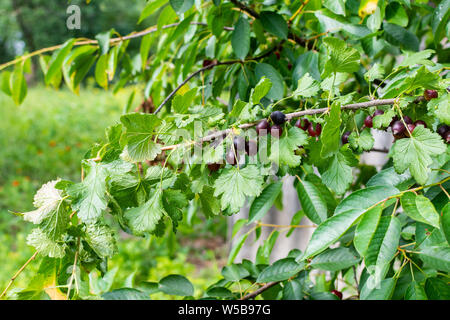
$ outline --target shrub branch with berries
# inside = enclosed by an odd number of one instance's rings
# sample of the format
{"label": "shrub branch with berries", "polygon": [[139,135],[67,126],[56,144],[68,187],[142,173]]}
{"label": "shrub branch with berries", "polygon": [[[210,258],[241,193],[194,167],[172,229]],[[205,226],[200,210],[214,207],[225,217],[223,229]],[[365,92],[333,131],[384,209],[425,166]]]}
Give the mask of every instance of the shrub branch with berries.
{"label": "shrub branch with berries", "polygon": [[[23,213],[24,220],[36,226],[26,240],[37,251],[10,281],[0,297],[19,298],[42,295],[55,299],[148,299],[154,292],[194,297],[194,288],[186,277],[171,274],[149,288],[148,283],[136,283],[133,288],[100,289],[99,281],[108,276],[108,260],[117,253],[118,230],[139,237],[169,237],[186,219],[187,212],[208,219],[219,216],[230,216],[248,206],[248,218],[236,222],[232,232],[237,238],[222,273],[223,278],[194,298],[247,299],[449,299],[448,276],[450,269],[449,143],[450,103],[448,69],[445,59],[448,0],[437,6],[420,2],[346,1],[239,2],[233,1],[177,1],[150,1],[143,10],[141,20],[159,11],[158,25],[121,37],[113,30],[98,35],[96,40],[70,39],[62,45],[30,53],[1,66],[1,89],[19,105],[25,100],[27,84],[25,78],[32,58],[39,55],[46,85],[58,87],[63,83],[76,94],[92,66],[98,86],[116,91],[127,85],[136,85],[156,108],[130,111],[137,94],[133,93],[119,123],[106,129],[106,139],[93,145],[82,161],[81,181],[69,181],[60,176],[44,184],[35,196],[35,211]],[[283,180],[292,175],[302,209],[294,214],[290,226],[268,225],[260,222],[274,204],[280,202]],[[286,258],[273,262],[269,256],[276,240],[291,235],[304,216],[313,222],[314,231],[305,251],[293,249]],[[271,236],[263,241],[254,260],[234,261],[251,234],[258,240],[263,228],[273,228]],[[28,289],[9,291],[15,279],[32,260],[40,260],[40,270]],[[365,152],[386,152],[386,164],[379,170],[358,161]],[[393,146],[388,150],[375,150],[373,133],[379,130],[392,134]],[[252,226],[247,233],[238,233],[244,225]],[[326,271],[328,276],[318,275],[313,270]],[[129,44],[140,44],[139,52]]]}

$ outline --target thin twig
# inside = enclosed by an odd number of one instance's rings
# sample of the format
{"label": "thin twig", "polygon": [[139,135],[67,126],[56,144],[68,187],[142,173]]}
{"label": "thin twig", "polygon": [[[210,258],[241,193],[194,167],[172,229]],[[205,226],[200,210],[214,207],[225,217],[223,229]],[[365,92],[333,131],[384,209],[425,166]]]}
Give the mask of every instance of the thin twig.
{"label": "thin twig", "polygon": [[[381,99],[377,100],[372,100],[370,101],[352,104],[342,106],[341,109],[354,110],[376,106],[385,105],[390,105],[395,103],[397,99]],[[220,137],[223,135],[228,134],[234,129],[229,128],[224,130],[215,132],[202,138],[195,142],[189,142],[173,145],[167,146],[160,148],[163,150],[170,150],[175,149],[182,146],[187,146],[196,143],[200,143],[207,142]],[[289,120],[300,117],[306,115],[310,115],[323,113],[328,111],[328,108],[320,108],[318,109],[310,109],[286,114],[286,119]],[[259,121],[243,124],[237,126],[241,129],[247,129],[256,125]]]}
{"label": "thin twig", "polygon": [[[52,46],[51,47],[43,48],[22,56],[10,61],[0,65],[0,71],[10,66],[25,60],[34,56],[46,53],[55,51],[61,48],[63,44]],[[151,33],[158,31],[157,26],[153,26],[139,32],[133,32],[126,36],[122,37],[118,37],[110,39],[110,43],[113,44],[119,42],[136,38],[142,37]],[[85,40],[76,41],[73,45],[75,46],[88,45],[94,45],[98,46],[98,40],[89,39]],[[162,26],[161,29],[167,29],[171,28],[176,27],[181,23],[179,22],[174,23]],[[196,25],[207,26],[207,23],[199,22],[191,22],[190,25]],[[223,27],[224,30],[228,31],[232,31],[235,29],[232,27]]]}
{"label": "thin twig", "polygon": [[266,284],[265,285],[241,298],[240,300],[248,300],[253,298],[257,296],[263,292],[279,283],[279,281],[274,281],[276,282],[270,282]]}
{"label": "thin twig", "polygon": [[32,260],[34,260],[38,253],[38,251],[36,251],[28,260],[14,275],[10,280],[10,281],[7,286],[4,290],[0,296],[0,299],[4,297],[11,286],[15,280],[28,265]]}

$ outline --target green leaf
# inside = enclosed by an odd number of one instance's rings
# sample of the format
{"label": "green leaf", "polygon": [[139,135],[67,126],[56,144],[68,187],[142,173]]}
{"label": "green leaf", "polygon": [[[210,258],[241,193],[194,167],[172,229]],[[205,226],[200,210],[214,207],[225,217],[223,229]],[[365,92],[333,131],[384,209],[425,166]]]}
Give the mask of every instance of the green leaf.
{"label": "green leaf", "polygon": [[244,60],[248,53],[250,48],[250,25],[245,17],[241,15],[236,24],[231,37],[231,42],[233,50],[237,58],[241,60]]}
{"label": "green leaf", "polygon": [[439,278],[428,278],[426,281],[425,285],[425,289],[427,297],[431,300],[449,300],[450,298],[450,288],[448,285],[447,281],[444,280]]}
{"label": "green leaf", "polygon": [[310,266],[315,269],[318,269],[332,271],[337,271],[348,268],[356,264],[360,261],[360,258],[356,256],[349,248],[341,247],[338,248],[330,249],[322,253],[317,256],[310,262]]}
{"label": "green leaf", "polygon": [[12,95],[10,83],[10,79],[12,75],[13,74],[9,71],[4,71],[1,73],[0,80],[0,90],[6,94],[6,95],[10,96]]}
{"label": "green leaf", "polygon": [[324,1],[323,2],[323,6],[327,8],[334,13],[337,14],[345,16],[345,6],[346,0],[326,0]]}
{"label": "green leaf", "polygon": [[265,241],[264,239],[263,245],[258,248],[256,256],[256,260],[255,263],[260,264],[269,264],[269,258],[273,248],[280,233],[277,231],[273,231],[270,235]]}
{"label": "green leaf", "polygon": [[194,0],[169,0],[170,4],[175,12],[178,14],[182,14],[188,10],[193,6],[194,2]]}
{"label": "green leaf", "polygon": [[435,44],[437,45],[445,35],[446,31],[446,28],[448,28],[448,23],[450,16],[450,0],[442,0],[436,7],[432,15],[431,24]]}
{"label": "green leaf", "polygon": [[24,75],[23,64],[24,63],[18,63],[14,66],[14,70],[10,77],[10,85],[11,95],[13,100],[16,105],[20,105],[22,103],[26,96],[27,92],[27,85],[26,80]]}
{"label": "green leaf", "polygon": [[111,35],[113,32],[113,30],[110,30],[99,34],[97,34],[95,38],[97,39],[99,47],[100,47],[100,52],[102,56],[107,54],[109,51],[110,45]]}
{"label": "green leaf", "polygon": [[383,29],[386,36],[385,37],[387,41],[396,46],[400,46],[408,50],[415,51],[419,51],[419,40],[415,34],[404,28],[396,24],[392,24],[387,22],[383,22]]}
{"label": "green leaf", "polygon": [[442,230],[447,240],[447,244],[448,242],[450,245],[450,203],[447,203],[443,209],[442,208],[441,218]]}
{"label": "green leaf", "polygon": [[296,167],[300,165],[301,161],[301,156],[297,155],[296,152],[300,146],[305,146],[308,142],[306,133],[302,130],[294,126],[293,126],[284,134],[277,140],[273,139],[271,147],[271,153],[269,157],[270,160],[278,164],[285,164],[291,167]]}
{"label": "green leaf", "polygon": [[147,294],[139,290],[131,288],[120,288],[103,294],[102,297],[105,300],[150,300],[150,299]]}
{"label": "green leaf", "polygon": [[68,226],[69,220],[69,212],[62,201],[60,201],[56,209],[50,211],[42,221],[40,225],[41,230],[45,232],[49,238],[53,240],[60,239],[62,235],[66,232]]}
{"label": "green leaf", "polygon": [[106,54],[101,56],[100,57],[97,61],[97,62],[95,70],[95,78],[98,84],[105,89],[107,89],[108,85],[108,80],[107,71],[106,73],[108,66],[108,55]]}
{"label": "green leaf", "polygon": [[286,280],[295,275],[299,272],[305,267],[304,263],[297,263],[294,258],[285,258],[275,262],[262,271],[257,278],[256,282],[261,283]]}
{"label": "green leaf", "polygon": [[87,224],[84,229],[85,234],[84,239],[100,258],[112,258],[117,251],[116,238],[113,230],[109,227],[105,225],[93,224]]}
{"label": "green leaf", "polygon": [[85,223],[91,223],[97,221],[102,216],[102,212],[107,208],[106,185],[105,180],[107,176],[107,172],[103,166],[93,161],[89,161],[84,164],[87,174],[84,180],[80,183],[75,184],[69,187],[67,191],[69,195],[73,198],[72,203],[72,207],[74,211],[77,211],[77,216]]}
{"label": "green leaf", "polygon": [[404,213],[414,220],[422,222],[428,224],[437,228],[439,228],[439,215],[430,200],[422,195],[416,195],[412,192],[406,192],[401,198],[401,204],[404,210]]}
{"label": "green leaf", "polygon": [[359,254],[364,257],[366,255],[369,245],[373,238],[377,229],[381,217],[382,211],[382,206],[376,206],[370,210],[365,213],[362,217],[356,229],[354,239],[354,245]]}
{"label": "green leaf", "polygon": [[415,281],[412,281],[408,287],[405,294],[405,300],[428,300],[424,287]]}
{"label": "green leaf", "polygon": [[234,296],[232,292],[228,289],[224,287],[215,287],[208,289],[206,293],[208,297],[223,298],[233,298]]}
{"label": "green leaf", "polygon": [[430,171],[429,167],[432,163],[432,156],[436,156],[446,151],[446,147],[443,141],[439,135],[422,126],[417,126],[413,132],[411,138],[397,140],[394,144],[392,148],[393,159],[395,168],[398,173],[402,173],[409,168],[411,174],[420,185],[426,183]]}
{"label": "green leaf", "polygon": [[280,193],[283,185],[281,181],[277,181],[266,186],[259,196],[255,198],[250,207],[249,212],[249,218],[248,225],[258,220],[261,220],[273,205],[274,202]]}
{"label": "green leaf", "polygon": [[392,120],[395,115],[395,112],[391,109],[390,109],[381,115],[377,115],[373,117],[373,126],[376,130],[377,129],[387,128],[390,124]]}
{"label": "green leaf", "polygon": [[429,103],[428,106],[428,110],[432,111],[439,120],[447,125],[450,125],[450,96],[449,94],[445,94],[445,95],[436,100]]}
{"label": "green leaf", "polygon": [[190,281],[185,277],[181,275],[170,275],[165,277],[159,281],[159,290],[165,293],[170,295],[185,296],[192,296],[194,293],[194,288]]}
{"label": "green leaf", "polygon": [[349,141],[350,145],[354,150],[361,151],[367,151],[371,150],[374,144],[374,139],[371,134],[369,129],[365,129],[359,133],[359,136],[356,132],[352,132],[349,137]]}
{"label": "green leaf", "polygon": [[45,75],[45,82],[48,86],[54,79],[54,77],[60,76],[60,71],[64,61],[67,56],[70,52],[76,39],[69,39],[56,51],[53,54],[48,64],[48,69]]}
{"label": "green leaf", "polygon": [[260,20],[265,30],[270,33],[278,37],[283,39],[287,39],[288,31],[288,27],[287,23],[281,15],[277,13],[270,11],[264,11],[260,13]]}
{"label": "green leaf", "polygon": [[121,121],[126,130],[121,139],[123,139],[126,144],[123,155],[125,160],[130,160],[134,162],[142,162],[146,160],[153,160],[161,151],[161,145],[153,141],[154,131],[157,126],[160,125],[161,121],[156,115],[150,114],[142,114],[135,113],[121,116]]}
{"label": "green leaf", "polygon": [[224,278],[229,281],[234,281],[232,282],[238,281],[250,275],[249,271],[241,265],[231,264],[233,265],[226,266],[223,268],[221,273]]}
{"label": "green leaf", "polygon": [[255,105],[260,103],[260,100],[268,94],[272,86],[272,83],[270,79],[264,77],[263,76],[258,83],[252,91],[250,97],[251,97],[250,101]]}
{"label": "green leaf", "polygon": [[398,190],[396,188],[388,186],[376,186],[356,191],[351,194],[340,203],[336,208],[334,215],[319,225],[311,237],[310,241],[304,254],[300,259],[307,259],[323,251],[330,245],[337,241],[362,215],[373,207],[392,195],[398,194]]}
{"label": "green leaf", "polygon": [[189,107],[192,106],[193,102],[197,95],[198,89],[194,88],[182,94],[176,94],[172,102],[172,106],[175,112],[180,114],[184,114],[188,112]]}
{"label": "green leaf", "polygon": [[230,251],[230,253],[228,259],[227,264],[232,264],[242,247],[249,235],[249,233],[246,233],[240,236],[240,237],[233,246]]}
{"label": "green leaf", "polygon": [[213,188],[208,186],[204,186],[202,191],[199,195],[203,211],[206,216],[214,216],[219,214],[220,212],[220,200],[215,197],[214,196],[214,190]]}
{"label": "green leaf", "polygon": [[360,66],[359,62],[360,56],[359,52],[356,49],[347,47],[346,42],[340,39],[327,37],[323,41],[328,50],[329,57],[325,64],[324,71],[321,78],[327,78],[330,74],[339,72],[346,73],[350,73],[358,71]]}
{"label": "green leaf", "polygon": [[326,202],[321,193],[315,185],[308,181],[302,180],[298,182],[296,188],[299,200],[300,200],[301,206],[305,214],[310,220],[316,224],[320,224],[327,219],[328,210]]}
{"label": "green leaf", "polygon": [[367,187],[372,186],[379,186],[388,185],[393,186],[400,190],[404,190],[414,183],[412,178],[408,171],[402,174],[398,174],[393,167],[389,167],[380,171],[376,174],[370,178],[366,184]]}
{"label": "green leaf", "polygon": [[162,203],[165,210],[171,219],[173,228],[173,232],[176,233],[178,224],[183,218],[183,212],[186,207],[188,207],[188,201],[185,194],[180,190],[167,189],[163,191]]}
{"label": "green leaf", "polygon": [[366,252],[364,258],[365,265],[369,273],[375,276],[376,278],[381,280],[382,272],[392,260],[394,258],[399,242],[401,229],[401,225],[398,219],[392,216],[382,216],[379,220],[376,229],[371,238]]}
{"label": "green leaf", "polygon": [[167,3],[167,0],[152,0],[154,1],[149,1],[143,10],[142,10],[138,23],[139,24],[145,19],[151,15],[164,4]]}
{"label": "green leaf", "polygon": [[321,175],[323,183],[328,187],[334,191],[339,194],[343,194],[347,190],[351,184],[353,180],[352,171],[352,166],[357,165],[358,161],[353,154],[353,153],[345,144],[339,151],[339,153],[335,154],[329,159],[327,160],[328,166]]}
{"label": "green leaf", "polygon": [[439,270],[439,271],[450,272],[450,248],[446,242],[444,246],[426,246],[422,248],[418,254],[419,258],[429,267]]}
{"label": "green leaf", "polygon": [[275,100],[279,100],[284,97],[285,85],[282,77],[280,74],[272,65],[264,63],[258,63],[255,69],[256,79],[260,79],[264,77],[268,78],[271,82],[272,86],[266,96],[269,99]]}
{"label": "green leaf", "polygon": [[40,229],[36,228],[28,235],[27,240],[27,244],[34,247],[39,253],[45,256],[48,256],[52,258],[60,258],[64,257],[65,253],[65,244],[61,244],[51,239]]}
{"label": "green leaf", "polygon": [[148,201],[141,206],[129,209],[125,213],[125,218],[130,226],[134,233],[140,235],[147,232],[153,232],[156,228],[163,216],[167,215],[167,214],[163,207],[162,200],[162,193],[160,189],[156,188],[151,195]]}
{"label": "green leaf", "polygon": [[366,27],[358,24],[354,24],[350,23],[347,19],[342,16],[334,14],[334,13],[327,9],[320,10],[316,10],[314,13],[318,20],[320,25],[320,32],[336,33],[340,31],[344,31],[349,34],[354,38],[358,39],[369,35],[372,32]]}
{"label": "green leaf", "polygon": [[367,82],[371,82],[375,80],[376,79],[380,79],[384,76],[385,72],[385,70],[384,66],[378,63],[376,63],[364,74],[364,78]]}
{"label": "green leaf", "polygon": [[304,285],[303,283],[300,279],[296,278],[295,279],[289,280],[285,285],[283,291],[283,299],[286,300],[302,300],[304,297]]}
{"label": "green leaf", "polygon": [[310,73],[312,77],[316,80],[320,80],[320,76],[318,64],[318,58],[319,54],[316,52],[308,51],[300,55],[299,55],[296,61],[292,76],[294,83],[299,81],[302,77],[308,73]]}
{"label": "green leaf", "polygon": [[426,49],[426,50],[415,52],[406,51],[404,54],[404,58],[400,64],[399,63],[398,67],[408,67],[410,68],[416,65],[421,65],[434,66],[435,64],[434,62],[428,59],[431,55],[435,53],[435,51],[431,49]]}
{"label": "green leaf", "polygon": [[390,23],[396,24],[401,26],[403,27],[407,27],[409,19],[407,14],[405,10],[402,5],[397,2],[392,2],[386,7],[385,12],[385,19]]}
{"label": "green leaf", "polygon": [[215,182],[214,186],[215,190],[214,195],[216,197],[221,196],[221,206],[222,210],[229,208],[231,212],[238,212],[243,205],[246,196],[257,196],[261,193],[263,180],[258,168],[253,165],[249,165],[242,169],[234,167],[223,170]]}
{"label": "green leaf", "polygon": [[383,280],[382,280],[378,286],[372,287],[367,281],[361,290],[360,299],[363,300],[389,300],[391,297],[394,291],[396,283],[396,278],[388,278]]}
{"label": "green leaf", "polygon": [[322,158],[327,158],[333,156],[339,152],[340,144],[340,136],[341,114],[341,107],[340,103],[336,102],[332,104],[330,112],[326,115],[325,119],[325,123],[321,137],[322,144],[321,155]]}
{"label": "green leaf", "polygon": [[294,91],[293,96],[297,99],[301,97],[309,98],[315,96],[318,92],[320,90],[320,86],[319,83],[312,78],[309,73],[307,73],[299,79],[297,83],[297,89]]}

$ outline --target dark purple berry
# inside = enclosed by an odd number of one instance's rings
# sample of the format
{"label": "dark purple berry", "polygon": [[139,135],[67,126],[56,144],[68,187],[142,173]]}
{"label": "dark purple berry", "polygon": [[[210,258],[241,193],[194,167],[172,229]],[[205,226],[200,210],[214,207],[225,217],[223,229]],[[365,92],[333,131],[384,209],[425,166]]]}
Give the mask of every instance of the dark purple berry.
{"label": "dark purple berry", "polygon": [[403,134],[406,129],[402,121],[398,120],[399,121],[395,121],[392,126],[392,131],[394,135],[399,135]]}
{"label": "dark purple berry", "polygon": [[449,130],[449,126],[448,126],[444,124],[445,125],[441,125],[437,130],[437,133],[442,137],[444,138],[444,136]]}
{"label": "dark purple berry", "polygon": [[250,141],[246,141],[245,145],[245,149],[246,153],[250,156],[253,156],[257,154],[257,144],[255,140],[248,140]]}
{"label": "dark purple berry", "polygon": [[235,153],[233,149],[231,149],[227,152],[226,157],[226,161],[231,165],[236,165],[239,160],[240,157],[238,153]]}
{"label": "dark purple berry", "polygon": [[267,120],[266,119],[262,119],[256,126],[256,131],[259,136],[262,136],[267,135],[267,134],[269,130],[269,124]]}
{"label": "dark purple berry", "polygon": [[322,124],[318,123],[315,125],[315,129],[312,123],[310,123],[308,127],[308,134],[313,137],[318,137],[321,133],[321,125]]}
{"label": "dark purple berry", "polygon": [[285,123],[286,119],[286,117],[284,113],[280,111],[275,111],[271,113],[270,117],[274,124],[279,125],[281,125]]}
{"label": "dark purple berry", "polygon": [[276,137],[274,138],[278,138],[281,137],[283,130],[281,126],[276,124],[272,126],[271,126],[270,130],[271,136]]}
{"label": "dark purple berry", "polygon": [[415,126],[421,125],[425,127],[423,128],[427,128],[427,127],[426,123],[422,120],[416,120],[414,123]]}
{"label": "dark purple berry", "polygon": [[302,119],[298,119],[295,124],[295,126],[305,131],[307,130],[310,123],[308,119],[304,118]]}
{"label": "dark purple berry", "polygon": [[411,118],[407,116],[404,116],[403,119],[406,124],[413,124],[413,122]]}
{"label": "dark purple berry", "polygon": [[366,117],[364,121],[364,125],[369,128],[372,128],[373,126],[373,117],[369,115],[369,116]]}
{"label": "dark purple berry", "polygon": [[219,170],[221,166],[221,164],[219,163],[211,163],[207,165],[210,172],[215,172]]}
{"label": "dark purple berry", "polygon": [[333,290],[330,292],[337,296],[341,301],[343,297],[343,295],[340,291],[334,290]]}
{"label": "dark purple berry", "polygon": [[443,139],[444,139],[446,143],[450,143],[450,131],[448,131],[443,135]]}
{"label": "dark purple berry", "polygon": [[424,91],[424,96],[427,101],[429,101],[430,100],[438,97],[438,92],[436,90],[432,90],[428,89]]}
{"label": "dark purple berry", "polygon": [[346,131],[342,136],[341,140],[342,142],[342,144],[346,144],[350,141],[348,140],[351,133],[350,131]]}
{"label": "dark purple berry", "polygon": [[416,126],[413,124],[407,124],[408,130],[410,132],[406,132],[406,133],[409,137],[409,133],[413,134],[412,133],[414,130]]}
{"label": "dark purple berry", "polygon": [[394,116],[391,121],[389,125],[390,126],[392,127],[395,122],[399,120],[400,120],[398,116]]}
{"label": "dark purple berry", "polygon": [[378,109],[374,112],[373,117],[384,114],[384,111],[380,109]]}
{"label": "dark purple berry", "polygon": [[234,147],[237,152],[243,151],[245,148],[245,138],[241,136],[234,136],[233,141]]}

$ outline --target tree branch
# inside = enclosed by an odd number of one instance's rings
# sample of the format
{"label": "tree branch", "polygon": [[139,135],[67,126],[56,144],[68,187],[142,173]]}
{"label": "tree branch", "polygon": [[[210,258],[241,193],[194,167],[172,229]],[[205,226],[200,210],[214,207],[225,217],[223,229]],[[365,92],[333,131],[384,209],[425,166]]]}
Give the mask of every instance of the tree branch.
{"label": "tree branch", "polygon": [[[391,105],[398,101],[395,99],[380,99],[378,100],[373,100],[365,102],[351,104],[342,106],[341,109],[344,110],[354,110],[376,106],[387,105]],[[195,143],[200,143],[207,142],[232,132],[233,128],[229,128],[224,130],[215,132],[202,138],[195,142],[190,142],[173,145],[162,147],[162,150],[172,150],[178,148],[178,147]],[[306,115],[311,115],[324,113],[330,110],[327,108],[321,108],[317,109],[312,109],[290,113],[286,115],[286,119],[289,120],[300,117]],[[241,129],[246,129],[255,126],[260,120],[254,122],[242,124],[237,127]],[[415,101],[420,101],[422,97],[418,97]]]}
{"label": "tree branch", "polygon": [[280,282],[278,281],[274,281],[276,282],[270,282],[266,284],[258,289],[248,294],[240,299],[241,300],[248,300],[253,298],[257,296],[263,292],[276,285]]}
{"label": "tree branch", "polygon": [[[0,65],[0,71],[10,66],[32,57],[41,54],[55,51],[61,48],[62,44],[37,50]],[[122,37],[118,37],[110,39],[110,43],[113,44],[119,42],[136,38],[142,37],[151,33],[158,31],[157,26],[153,26],[139,32],[133,32],[126,36]],[[91,39],[81,40],[75,42],[73,46],[90,45],[98,45],[98,41]],[[174,23],[162,26],[161,29],[167,29],[172,28],[177,26],[181,23],[180,22]],[[199,22],[191,22],[190,25],[198,25],[207,26],[207,23]],[[223,27],[223,29],[228,31],[232,31],[235,29],[232,27]]]}
{"label": "tree branch", "polygon": [[0,299],[4,297],[11,286],[15,280],[28,265],[32,260],[34,260],[38,253],[38,251],[36,251],[27,261],[14,275],[10,280],[10,281],[7,286],[4,290],[0,296]]}
{"label": "tree branch", "polygon": [[165,98],[160,105],[155,111],[154,114],[157,114],[162,108],[175,94],[178,90],[182,87],[191,79],[197,75],[205,71],[213,68],[217,66],[226,65],[230,65],[238,63],[244,63],[248,61],[253,61],[262,59],[266,57],[272,53],[276,49],[278,45],[277,45],[272,48],[268,50],[264,53],[256,57],[250,58],[243,60],[232,60],[223,62],[215,61],[211,64],[200,69],[192,73]]}

